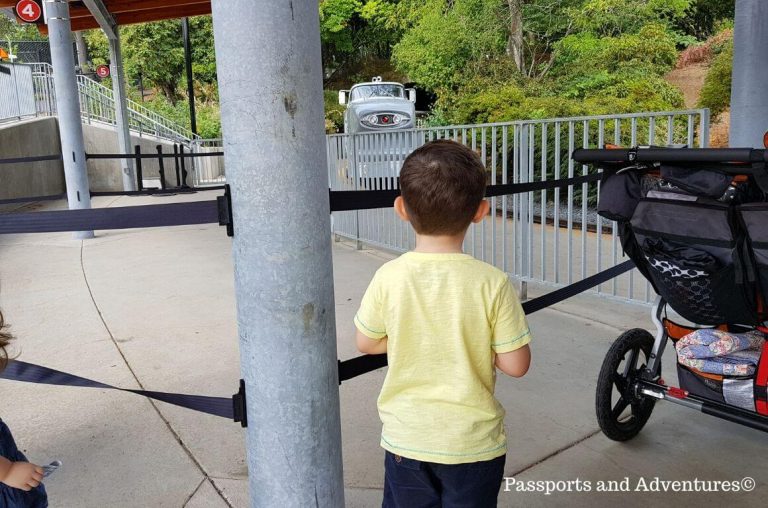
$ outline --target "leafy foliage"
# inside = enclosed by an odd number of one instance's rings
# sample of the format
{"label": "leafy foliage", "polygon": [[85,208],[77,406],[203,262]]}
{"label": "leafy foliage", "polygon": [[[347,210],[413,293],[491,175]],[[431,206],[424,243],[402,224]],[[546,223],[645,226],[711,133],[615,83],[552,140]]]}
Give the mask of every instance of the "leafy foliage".
{"label": "leafy foliage", "polygon": [[716,117],[730,106],[732,75],[733,47],[732,39],[721,48],[719,53],[715,57],[705,79],[704,85],[701,91],[700,101],[699,106],[709,108],[713,117]]}

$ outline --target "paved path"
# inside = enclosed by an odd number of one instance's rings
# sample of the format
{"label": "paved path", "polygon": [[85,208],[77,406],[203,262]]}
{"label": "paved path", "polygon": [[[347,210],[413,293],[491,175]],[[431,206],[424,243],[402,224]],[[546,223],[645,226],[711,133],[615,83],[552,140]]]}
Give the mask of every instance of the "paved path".
{"label": "paved path", "polygon": [[[204,226],[100,232],[95,240],[74,241],[69,234],[0,236],[0,304],[18,337],[16,347],[21,359],[125,387],[227,396],[237,388],[239,360],[234,306],[231,243],[220,226]],[[550,494],[502,492],[499,506],[722,506],[764,507],[768,488],[765,471],[768,460],[768,440],[764,434],[661,402],[641,435],[625,445],[609,441],[598,432],[593,409],[595,378],[610,341],[629,327],[650,327],[649,307],[591,296],[582,296],[532,315],[534,363],[530,374],[519,381],[500,376],[497,394],[507,409],[507,430],[511,439],[505,474],[519,481],[589,480],[593,491]],[[121,393],[90,389],[37,386],[0,380],[0,415],[12,428],[21,447],[35,461],[62,460],[65,466],[47,482],[52,507],[247,507],[247,488],[243,430],[231,422]],[[343,447],[348,507],[380,506],[384,454],[378,446],[379,423],[374,403],[385,372],[379,371],[347,381],[341,388]],[[372,273],[392,255],[337,243],[333,245],[339,358],[354,357],[352,317]],[[629,480],[631,489],[658,476],[665,480],[736,480],[752,475],[758,483],[754,493],[596,493],[598,480]],[[212,192],[169,198],[96,198],[96,206],[118,206],[213,198]],[[549,290],[531,287],[531,297]],[[667,366],[665,377],[675,379]]]}

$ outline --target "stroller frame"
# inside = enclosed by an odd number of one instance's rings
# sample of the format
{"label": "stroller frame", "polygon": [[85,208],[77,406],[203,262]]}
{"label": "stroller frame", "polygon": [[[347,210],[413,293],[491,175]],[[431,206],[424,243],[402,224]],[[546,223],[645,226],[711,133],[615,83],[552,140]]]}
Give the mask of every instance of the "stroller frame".
{"label": "stroller frame", "polygon": [[[619,336],[608,351],[598,379],[596,394],[596,414],[602,431],[609,438],[618,441],[626,441],[637,435],[647,422],[657,400],[665,400],[731,422],[768,433],[768,416],[732,405],[691,393],[684,389],[666,384],[661,375],[661,360],[670,336],[663,319],[668,302],[658,295],[652,309],[651,316],[656,329],[655,336],[643,329],[632,329]],[[738,173],[748,173],[764,193],[768,194],[768,172],[765,167],[768,162],[768,150],[740,149],[675,149],[642,147],[633,149],[575,150],[573,160],[584,163],[601,163],[605,165],[665,162],[678,163],[715,163],[724,165],[737,164]],[[641,350],[645,355],[647,362],[638,366]],[[616,389],[621,397],[615,404],[612,399]],[[628,419],[622,416],[628,407],[632,409]],[[618,372],[618,367],[624,364],[623,372]]]}
{"label": "stroller frame", "polygon": [[657,330],[652,350],[642,378],[637,380],[637,385],[633,388],[637,397],[652,397],[660,400],[664,400],[696,410],[706,414],[766,432],[768,432],[768,417],[733,406],[692,394],[683,389],[666,385],[660,378],[661,357],[669,338],[661,319],[666,303],[661,297],[657,298],[652,310],[652,318]]}

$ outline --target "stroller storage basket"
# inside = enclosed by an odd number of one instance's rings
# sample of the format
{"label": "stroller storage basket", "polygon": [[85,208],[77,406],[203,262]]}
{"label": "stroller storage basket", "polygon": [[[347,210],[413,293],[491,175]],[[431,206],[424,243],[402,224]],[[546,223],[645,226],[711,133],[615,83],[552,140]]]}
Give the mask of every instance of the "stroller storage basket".
{"label": "stroller storage basket", "polygon": [[637,248],[633,250],[634,257],[641,255],[643,259],[633,259],[637,263],[643,263],[655,288],[674,310],[686,319],[699,324],[712,325],[723,323],[753,324],[757,321],[750,290],[745,280],[740,235],[732,229],[733,207],[719,202],[705,203],[660,199],[642,198],[631,219],[631,226]]}

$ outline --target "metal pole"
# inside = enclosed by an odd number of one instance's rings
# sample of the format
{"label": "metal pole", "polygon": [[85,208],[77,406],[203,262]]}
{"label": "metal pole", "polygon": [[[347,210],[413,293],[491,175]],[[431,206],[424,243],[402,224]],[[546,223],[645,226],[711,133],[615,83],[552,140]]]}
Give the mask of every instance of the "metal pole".
{"label": "metal pole", "polygon": [[163,148],[162,144],[157,144],[156,148],[158,155],[158,161],[161,189],[165,190],[167,186],[166,184],[164,163],[163,156]]}
{"label": "metal pole", "polygon": [[[131,147],[131,140],[127,102],[127,97],[124,74],[124,67],[122,57],[121,46],[118,28],[116,26],[114,30],[116,37],[109,40],[110,62],[110,72],[112,77],[113,95],[115,110],[116,129],[118,140],[119,153],[128,154]],[[124,191],[136,191],[136,185],[133,161],[129,159],[120,159],[120,162]]]}
{"label": "metal pole", "polygon": [[768,17],[768,3],[763,0],[736,0],[735,12],[734,45],[731,98],[731,120],[729,140],[730,147],[763,147],[763,134],[768,128],[768,90],[765,85],[768,81],[768,67],[764,64],[768,48],[768,26],[765,21]]}
{"label": "metal pole", "polygon": [[[87,171],[77,83],[75,72],[71,25],[69,15],[69,6],[66,0],[44,0],[45,16],[48,27],[58,113],[59,129],[69,209],[90,209],[91,204]],[[85,239],[94,237],[93,231],[74,232],[75,239]]]}
{"label": "metal pole", "polygon": [[235,228],[233,251],[242,373],[246,388],[248,426],[246,435],[251,507],[344,507],[344,501],[329,204],[327,175],[320,169],[326,165],[318,2],[275,2],[271,0],[212,0],[212,5],[227,177],[231,185]]}
{"label": "metal pole", "polygon": [[193,83],[193,77],[191,55],[191,47],[189,29],[189,19],[185,17],[182,20],[182,33],[184,48],[188,95],[190,115],[190,120],[191,130],[194,134],[198,134],[196,120],[195,99]]}
{"label": "metal pole", "polygon": [[76,46],[77,52],[77,57],[78,65],[80,69],[80,73],[87,75],[91,73],[87,61],[87,47],[84,38],[83,33],[79,31],[75,33]]}

